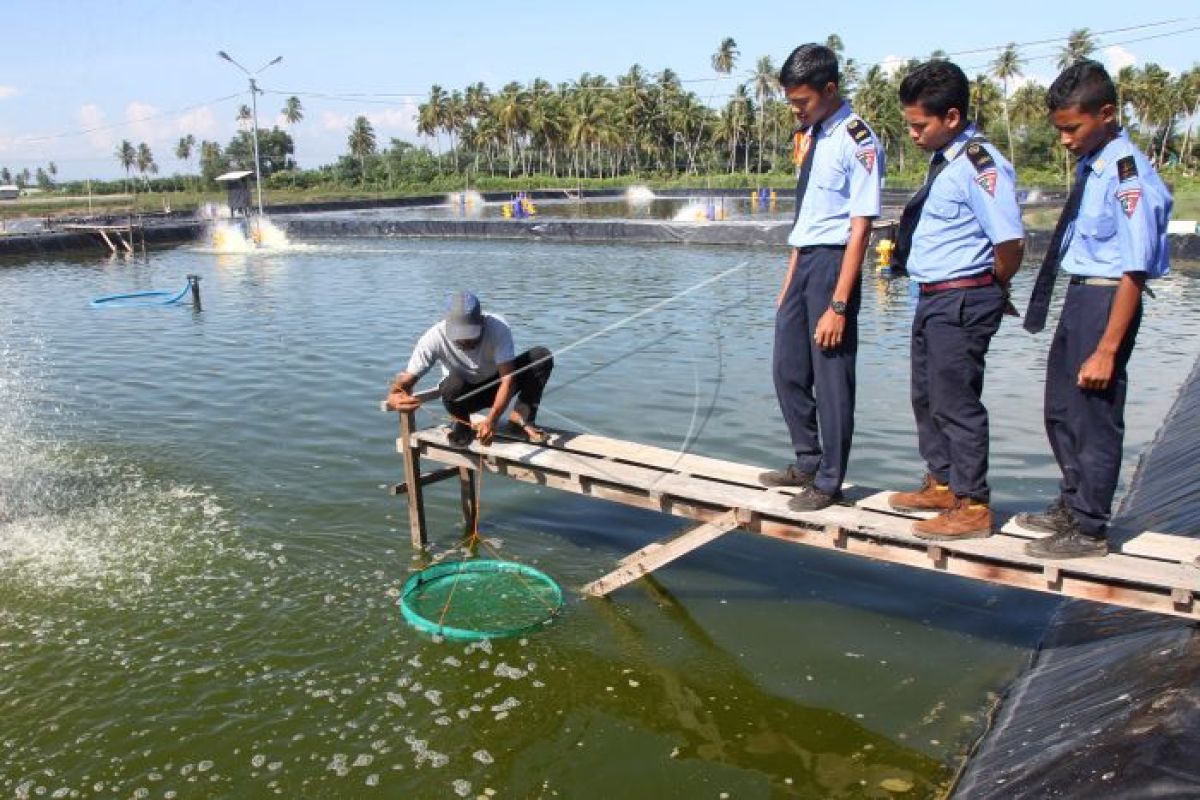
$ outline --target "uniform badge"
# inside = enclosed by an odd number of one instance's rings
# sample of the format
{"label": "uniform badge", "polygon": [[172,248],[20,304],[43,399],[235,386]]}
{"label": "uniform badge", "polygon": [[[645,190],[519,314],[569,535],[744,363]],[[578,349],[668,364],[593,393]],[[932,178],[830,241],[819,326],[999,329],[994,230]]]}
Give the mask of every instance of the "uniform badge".
{"label": "uniform badge", "polygon": [[1130,187],[1118,190],[1116,196],[1127,218],[1131,218],[1136,208],[1141,196],[1141,191],[1139,187]]}
{"label": "uniform badge", "polygon": [[1134,179],[1138,176],[1138,172],[1136,162],[1133,156],[1127,156],[1118,160],[1117,165],[1117,169],[1119,182],[1123,182]]}
{"label": "uniform badge", "polygon": [[873,146],[861,147],[856,153],[855,157],[862,165],[870,175],[873,171],[876,159],[876,153]]}
{"label": "uniform badge", "polygon": [[997,183],[998,173],[993,167],[978,173],[975,178],[975,182],[990,195],[994,197]]}
{"label": "uniform badge", "polygon": [[871,140],[871,132],[864,122],[860,119],[856,119],[851,120],[847,125],[847,133],[853,138],[855,142],[861,145],[865,144]]}

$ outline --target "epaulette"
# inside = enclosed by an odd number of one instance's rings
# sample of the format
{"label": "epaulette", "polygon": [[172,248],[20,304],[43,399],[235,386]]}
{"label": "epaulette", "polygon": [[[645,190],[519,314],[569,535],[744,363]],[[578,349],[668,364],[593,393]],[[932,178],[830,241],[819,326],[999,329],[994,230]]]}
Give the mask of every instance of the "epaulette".
{"label": "epaulette", "polygon": [[978,173],[983,173],[988,170],[996,170],[995,162],[992,156],[982,144],[978,142],[973,142],[967,146],[966,155]]}
{"label": "epaulette", "polygon": [[864,144],[871,139],[871,131],[861,119],[855,118],[848,122],[846,129],[848,134],[859,144]]}
{"label": "epaulette", "polygon": [[1138,174],[1135,158],[1131,155],[1122,158],[1117,161],[1117,170],[1119,183],[1136,178]]}

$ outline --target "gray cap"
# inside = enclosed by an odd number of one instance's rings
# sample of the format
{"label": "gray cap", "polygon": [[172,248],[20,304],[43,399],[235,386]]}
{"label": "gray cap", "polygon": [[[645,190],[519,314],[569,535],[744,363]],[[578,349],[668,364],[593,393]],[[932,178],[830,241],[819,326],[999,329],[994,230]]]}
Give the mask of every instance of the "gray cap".
{"label": "gray cap", "polygon": [[479,300],[473,293],[466,291],[453,292],[447,297],[445,318],[447,335],[451,341],[474,340],[482,334],[484,319]]}

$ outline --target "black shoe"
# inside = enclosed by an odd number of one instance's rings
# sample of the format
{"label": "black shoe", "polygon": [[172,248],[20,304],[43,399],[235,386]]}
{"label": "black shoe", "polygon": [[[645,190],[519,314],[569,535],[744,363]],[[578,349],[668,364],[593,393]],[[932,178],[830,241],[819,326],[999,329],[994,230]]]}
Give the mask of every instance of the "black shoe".
{"label": "black shoe", "polygon": [[842,499],[842,493],[838,491],[832,493],[824,491],[812,484],[802,487],[787,503],[789,509],[803,512],[820,510],[829,507]]}
{"label": "black shoe", "polygon": [[1017,514],[1014,520],[1016,524],[1028,530],[1044,533],[1054,534],[1061,530],[1070,519],[1070,515],[1062,501],[1060,496],[1041,513],[1025,512]]}
{"label": "black shoe", "polygon": [[1103,556],[1109,552],[1105,538],[1090,536],[1079,531],[1075,526],[1069,526],[1073,529],[1063,530],[1048,537],[1027,542],[1025,546],[1026,554],[1033,557],[1047,559],[1064,559]]}
{"label": "black shoe", "polygon": [[800,488],[811,486],[815,477],[815,473],[801,471],[794,464],[790,464],[785,470],[773,470],[759,474],[760,483],[769,487],[787,487]]}
{"label": "black shoe", "polygon": [[450,444],[457,447],[465,447],[469,445],[474,438],[474,430],[468,425],[464,423],[455,421],[447,437]]}

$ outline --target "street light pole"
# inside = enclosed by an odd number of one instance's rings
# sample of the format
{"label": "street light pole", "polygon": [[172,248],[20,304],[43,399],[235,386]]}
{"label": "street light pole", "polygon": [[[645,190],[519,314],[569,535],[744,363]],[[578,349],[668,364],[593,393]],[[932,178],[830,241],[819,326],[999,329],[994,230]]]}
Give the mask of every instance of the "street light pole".
{"label": "street light pole", "polygon": [[256,76],[271,66],[282,61],[282,55],[275,58],[253,73],[248,70],[224,51],[219,51],[218,56],[234,65],[248,77],[252,101],[252,130],[253,150],[258,212],[260,221],[264,215],[261,182],[260,162],[257,119],[257,95],[260,91],[256,83]]}

